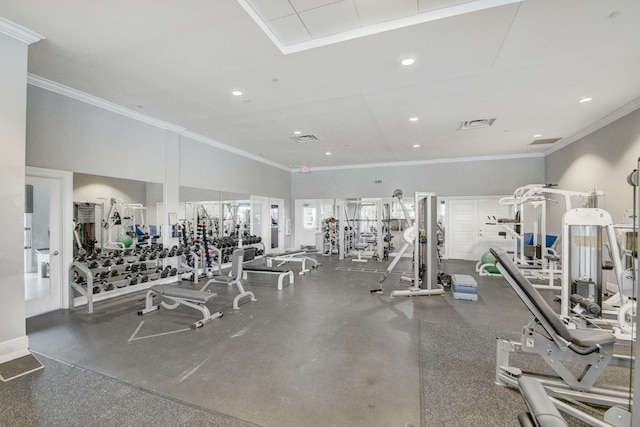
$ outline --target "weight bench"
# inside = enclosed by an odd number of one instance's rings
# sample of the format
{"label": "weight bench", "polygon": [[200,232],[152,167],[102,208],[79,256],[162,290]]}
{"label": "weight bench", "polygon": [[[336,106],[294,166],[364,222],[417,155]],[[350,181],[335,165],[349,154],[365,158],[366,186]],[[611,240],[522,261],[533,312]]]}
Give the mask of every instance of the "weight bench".
{"label": "weight bench", "polygon": [[251,301],[256,301],[255,295],[249,291],[245,291],[242,283],[243,275],[243,262],[245,249],[241,248],[238,248],[233,251],[232,258],[232,265],[230,273],[226,276],[220,275],[215,276],[207,281],[199,291],[205,291],[210,285],[218,283],[224,283],[230,286],[235,285],[240,293],[233,299],[233,308],[237,310],[239,309],[239,302],[241,298],[249,297]]}
{"label": "weight bench", "polygon": [[302,275],[311,270],[307,268],[306,263],[308,261],[312,264],[310,268],[316,268],[323,265],[311,257],[304,256],[309,253],[305,250],[300,251],[286,252],[278,254],[270,254],[265,256],[266,262],[268,267],[273,267],[273,261],[280,263],[275,266],[279,267],[287,263],[292,262],[296,262],[301,264],[301,271],[297,274]]}
{"label": "weight bench", "polygon": [[[292,271],[266,266],[249,264],[243,266],[243,279],[247,280],[247,272],[250,272],[259,274],[278,275],[278,290],[283,290],[283,282],[285,277],[289,277],[289,284],[294,284],[294,276]],[[255,258],[256,248],[245,248],[243,262],[252,262]]]}
{"label": "weight bench", "polygon": [[272,267],[256,265],[252,265],[248,266],[244,266],[243,271],[243,279],[247,280],[247,273],[249,272],[259,274],[278,275],[278,290],[283,290],[283,282],[285,277],[289,277],[289,283],[290,285],[294,283],[294,276],[292,270],[285,270]]}
{"label": "weight bench", "polygon": [[[525,374],[519,369],[509,366],[509,354],[514,353],[536,353],[555,371],[560,378],[551,380],[549,376],[537,378],[553,396],[573,399],[582,402],[618,410],[622,408],[629,410],[629,399],[630,393],[619,388],[602,386],[594,387],[595,383],[607,366],[622,366],[631,369],[632,357],[614,354],[615,335],[610,331],[599,329],[570,329],[551,307],[513,262],[506,252],[491,248],[491,252],[496,259],[496,266],[513,289],[533,315],[533,319],[523,327],[520,343],[498,338],[497,343],[496,372],[496,384],[517,387],[517,379]],[[583,366],[583,371],[576,376],[563,362],[570,362],[576,367]],[[578,411],[574,416],[581,418],[582,411]]]}
{"label": "weight bench", "polygon": [[[201,327],[206,323],[216,318],[224,316],[221,311],[211,314],[209,310],[204,304],[218,295],[218,294],[182,288],[175,286],[166,284],[152,286],[147,292],[145,299],[145,309],[138,311],[138,315],[143,315],[153,311],[159,310],[160,306],[169,309],[175,309],[180,305],[184,305],[200,311],[204,315],[202,319],[195,322],[190,326],[193,329]],[[153,304],[153,296],[160,296],[165,299],[158,305]],[[168,303],[164,300],[169,300],[173,303]]]}
{"label": "weight bench", "polygon": [[364,243],[356,243],[355,245],[355,249],[357,252],[357,258],[352,259],[352,262],[368,262],[368,260],[362,258],[366,249],[367,249],[369,245],[370,244],[362,242]]}

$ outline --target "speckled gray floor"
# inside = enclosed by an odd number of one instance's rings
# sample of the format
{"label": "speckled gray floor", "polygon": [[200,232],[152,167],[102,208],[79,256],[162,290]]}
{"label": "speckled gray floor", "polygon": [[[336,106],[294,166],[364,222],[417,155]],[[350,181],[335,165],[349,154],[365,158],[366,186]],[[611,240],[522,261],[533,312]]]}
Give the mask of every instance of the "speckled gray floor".
{"label": "speckled gray floor", "polygon": [[[493,385],[496,331],[518,332],[531,316],[503,278],[478,278],[479,300],[475,302],[455,300],[449,290],[444,296],[389,298],[390,291],[404,288],[396,275],[388,276],[384,295],[370,294],[369,290],[378,287],[379,273],[337,270],[352,267],[384,270],[386,263],[357,264],[318,255],[324,265],[309,274],[295,277],[295,283],[277,292],[274,281],[251,278],[246,284],[259,301],[242,303],[240,311],[231,309],[234,290],[219,284],[213,291],[219,295],[209,306],[226,314],[195,331],[187,328],[198,316],[192,309],[162,310],[140,317],[135,313],[142,305],[141,294],[97,304],[95,314],[87,314],[84,308],[57,311],[28,319],[27,328],[32,348],[40,353],[87,370],[73,368],[69,383],[49,376],[51,361],[43,373],[32,376],[43,380],[38,389],[24,395],[25,401],[47,401],[42,392],[56,394],[59,384],[87,383],[88,391],[81,393],[72,392],[69,400],[53,396],[51,401],[71,405],[68,414],[74,425],[135,425],[122,420],[130,419],[142,425],[147,417],[164,411],[164,403],[139,411],[131,403],[139,392],[144,399],[166,398],[168,415],[145,423],[161,425],[218,425],[176,410],[176,418],[171,418],[177,405],[184,401],[188,409],[229,418],[224,421],[244,422],[267,427],[310,426],[459,426],[472,425],[517,425],[516,414],[525,408],[518,393]],[[127,389],[123,401],[114,401],[115,392],[103,397],[97,376]],[[443,268],[449,274],[472,274],[475,263],[448,261]],[[34,418],[14,410],[5,419],[17,425],[28,425]],[[37,407],[50,421],[58,420],[55,409],[30,403],[27,408]],[[102,407],[95,416],[89,408]],[[409,270],[400,263],[397,270]]]}
{"label": "speckled gray floor", "polygon": [[249,427],[255,425],[223,415],[211,412],[106,376],[64,363],[36,353],[37,358],[44,364],[45,369],[0,385],[0,426],[68,426],[198,426]]}

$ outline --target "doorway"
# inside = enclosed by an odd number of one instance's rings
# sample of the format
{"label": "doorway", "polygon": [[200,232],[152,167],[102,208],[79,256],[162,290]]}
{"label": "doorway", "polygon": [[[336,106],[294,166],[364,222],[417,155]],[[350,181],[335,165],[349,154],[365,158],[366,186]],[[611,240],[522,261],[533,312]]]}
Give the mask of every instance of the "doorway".
{"label": "doorway", "polygon": [[71,223],[72,173],[28,167],[26,172],[25,183],[24,240],[24,272],[26,316],[28,317],[55,310],[68,307],[68,278],[65,273],[71,259],[72,227],[64,224]]}

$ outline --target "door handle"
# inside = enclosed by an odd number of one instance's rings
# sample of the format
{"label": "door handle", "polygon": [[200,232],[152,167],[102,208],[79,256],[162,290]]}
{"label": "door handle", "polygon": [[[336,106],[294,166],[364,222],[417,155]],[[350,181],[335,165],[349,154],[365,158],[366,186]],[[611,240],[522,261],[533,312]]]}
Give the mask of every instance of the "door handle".
{"label": "door handle", "polygon": [[56,256],[60,253],[58,251],[54,251],[52,254],[52,255]]}

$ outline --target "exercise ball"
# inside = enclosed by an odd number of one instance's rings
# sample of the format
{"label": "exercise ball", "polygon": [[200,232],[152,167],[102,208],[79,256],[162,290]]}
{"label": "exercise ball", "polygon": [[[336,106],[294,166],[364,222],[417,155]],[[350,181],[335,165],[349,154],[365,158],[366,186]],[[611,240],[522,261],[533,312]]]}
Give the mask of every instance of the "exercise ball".
{"label": "exercise ball", "polygon": [[494,274],[499,274],[499,270],[495,266],[496,259],[495,258],[491,253],[489,250],[482,255],[480,262],[481,260],[481,265],[484,265],[491,264],[490,266],[486,266],[484,269],[488,272]]}
{"label": "exercise ball", "polygon": [[131,246],[133,242],[133,240],[131,236],[127,235],[122,235],[117,238],[117,242],[123,244],[125,248],[127,248]]}

